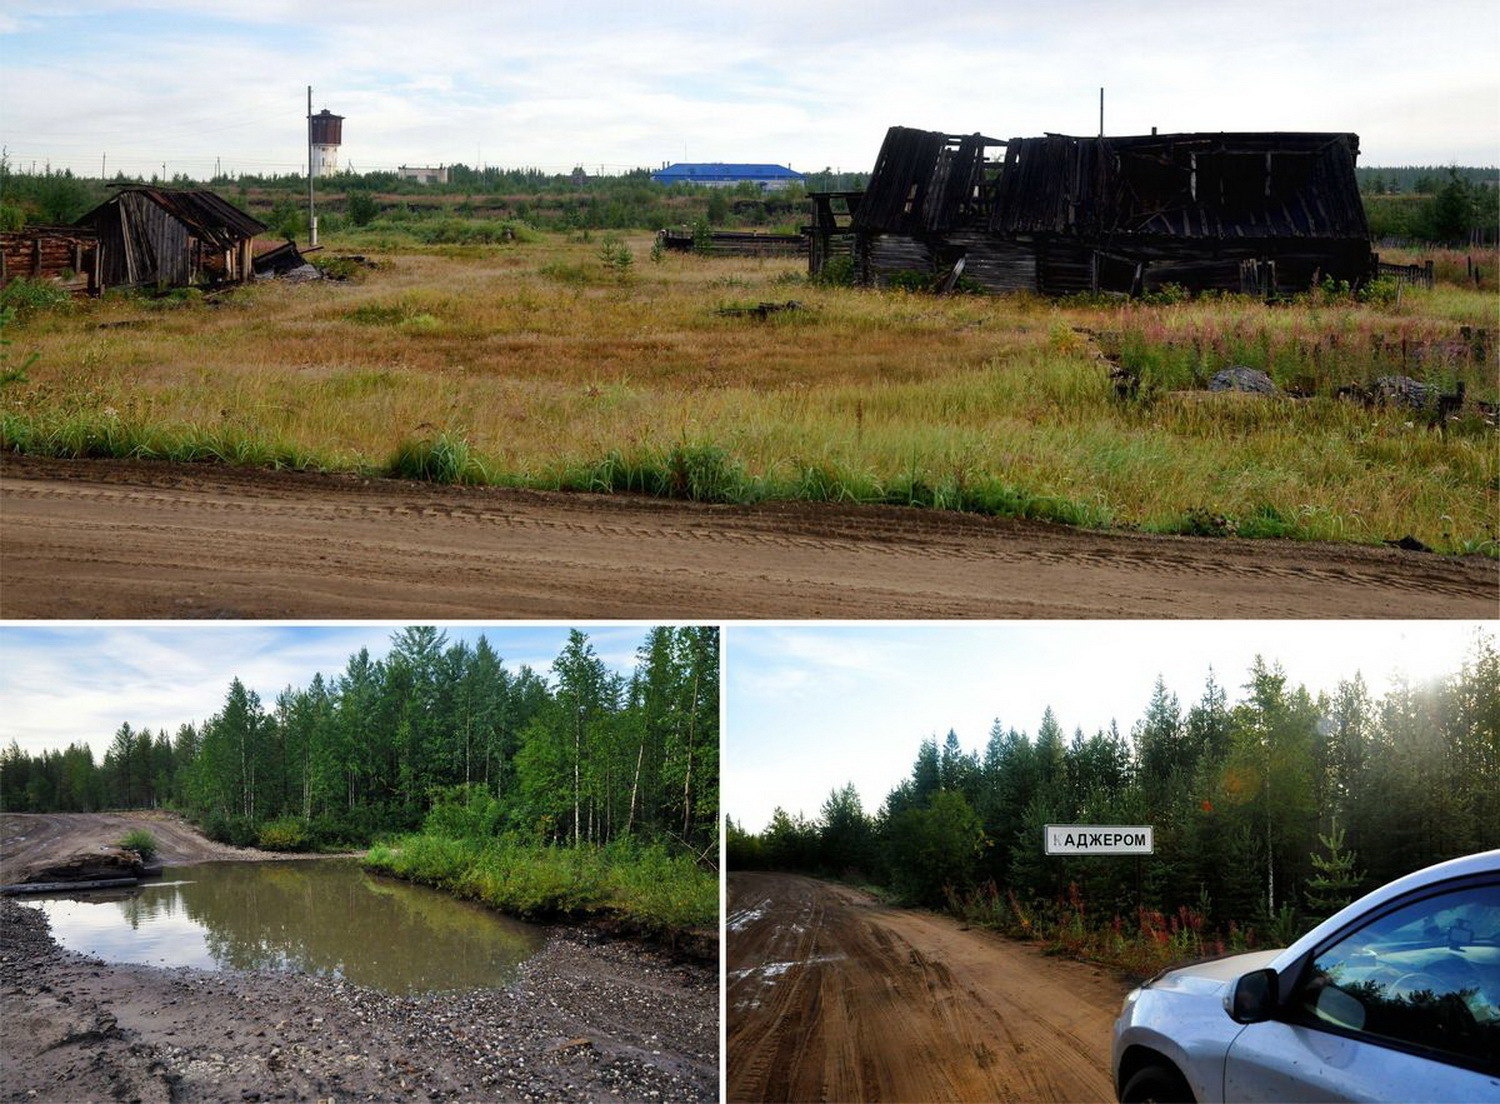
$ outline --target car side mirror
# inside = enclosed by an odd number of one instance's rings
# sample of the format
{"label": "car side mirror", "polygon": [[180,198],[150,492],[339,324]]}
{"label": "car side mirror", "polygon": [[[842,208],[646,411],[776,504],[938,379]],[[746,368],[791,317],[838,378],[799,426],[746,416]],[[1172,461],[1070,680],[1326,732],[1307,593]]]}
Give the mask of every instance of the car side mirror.
{"label": "car side mirror", "polygon": [[1243,1024],[1259,1023],[1271,1019],[1276,1010],[1278,1001],[1278,974],[1274,969],[1266,968],[1241,976],[1225,996],[1224,1003],[1225,1010],[1234,1021]]}

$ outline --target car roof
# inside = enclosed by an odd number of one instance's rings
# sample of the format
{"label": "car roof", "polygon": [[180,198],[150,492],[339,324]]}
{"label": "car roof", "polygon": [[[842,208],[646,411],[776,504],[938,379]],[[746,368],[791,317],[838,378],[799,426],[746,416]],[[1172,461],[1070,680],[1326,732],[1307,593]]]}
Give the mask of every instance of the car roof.
{"label": "car roof", "polygon": [[1478,853],[1442,862],[1405,875],[1386,884],[1360,898],[1325,920],[1292,944],[1271,963],[1272,967],[1280,971],[1332,934],[1372,910],[1415,890],[1475,874],[1500,873],[1500,849]]}

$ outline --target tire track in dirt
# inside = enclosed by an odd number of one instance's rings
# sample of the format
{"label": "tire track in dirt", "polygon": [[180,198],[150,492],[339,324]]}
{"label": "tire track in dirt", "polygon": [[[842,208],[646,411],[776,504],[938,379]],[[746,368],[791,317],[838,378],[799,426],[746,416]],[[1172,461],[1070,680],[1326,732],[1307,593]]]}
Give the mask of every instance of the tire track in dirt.
{"label": "tire track in dirt", "polygon": [[799,503],[717,506],[630,497],[446,487],[351,477],[125,461],[54,461],[6,456],[0,464],[0,615],[12,617],[466,617],[1248,617],[1491,617],[1500,601],[1500,564],[1479,558],[1455,558],[1345,545],[1166,537],[898,508]]}
{"label": "tire track in dirt", "polygon": [[727,936],[727,1098],[731,1101],[1069,1101],[1113,1099],[1109,1065],[1110,1029],[1128,985],[1096,967],[1043,956],[1035,949],[932,913],[891,908],[853,889],[794,875],[734,872],[729,875]]}

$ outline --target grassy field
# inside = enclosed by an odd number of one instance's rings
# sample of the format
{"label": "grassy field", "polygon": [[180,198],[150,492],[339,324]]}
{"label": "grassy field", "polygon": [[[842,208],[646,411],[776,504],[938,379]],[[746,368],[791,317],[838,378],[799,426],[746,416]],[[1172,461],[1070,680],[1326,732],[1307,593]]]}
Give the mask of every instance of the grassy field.
{"label": "grassy field", "polygon": [[[265,283],[218,296],[116,297],[30,311],[8,330],[10,365],[37,359],[0,392],[0,425],[7,448],[52,455],[135,455],[340,469],[550,488],[633,490],[720,501],[796,498],[906,503],[1146,530],[1380,542],[1410,534],[1440,551],[1496,553],[1499,468],[1494,431],[1473,414],[1435,430],[1424,413],[1368,408],[1334,398],[1339,386],[1402,373],[1450,390],[1461,379],[1472,399],[1496,402],[1496,292],[1453,285],[1367,304],[1334,295],[1276,307],[1236,298],[1180,303],[1053,302],[1034,297],[949,297],[808,285],[803,262],[671,255],[652,260],[648,235],[624,238],[630,264],[600,237],[525,234],[492,245],[422,244],[383,232],[326,241],[327,251],[368,250],[382,265],[349,282]],[[1206,377],[1232,362],[1261,368],[1308,399],[1211,395]],[[1140,374],[1140,397],[1116,399],[1104,353]],[[765,317],[721,315],[719,309],[792,299],[803,307]],[[1486,347],[1459,338],[1461,326],[1488,328]]]}

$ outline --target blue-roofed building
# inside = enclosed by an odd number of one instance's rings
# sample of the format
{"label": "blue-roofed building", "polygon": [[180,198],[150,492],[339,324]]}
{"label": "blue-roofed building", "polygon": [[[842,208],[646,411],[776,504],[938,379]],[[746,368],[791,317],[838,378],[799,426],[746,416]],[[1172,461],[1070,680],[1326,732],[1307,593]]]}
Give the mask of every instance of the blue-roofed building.
{"label": "blue-roofed building", "polygon": [[784,166],[772,164],[708,163],[677,163],[652,173],[653,182],[664,184],[693,184],[713,186],[733,186],[743,183],[755,184],[762,190],[780,189],[805,180],[804,175]]}

